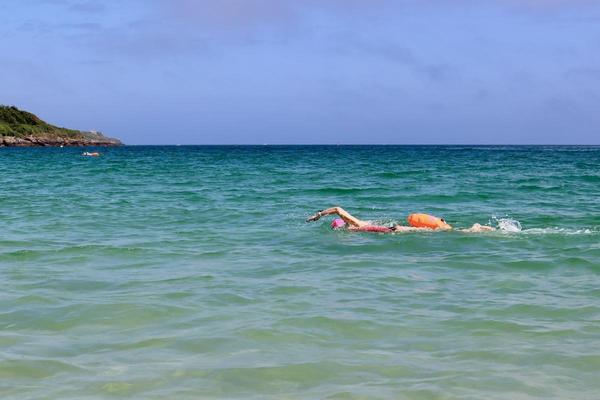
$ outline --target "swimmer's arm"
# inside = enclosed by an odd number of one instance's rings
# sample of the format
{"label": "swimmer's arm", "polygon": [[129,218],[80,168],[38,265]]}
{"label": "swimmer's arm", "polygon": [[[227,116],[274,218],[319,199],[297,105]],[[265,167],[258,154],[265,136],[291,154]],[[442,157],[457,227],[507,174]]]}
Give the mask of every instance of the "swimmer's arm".
{"label": "swimmer's arm", "polygon": [[408,232],[427,231],[431,231],[431,229],[429,228],[415,227],[408,226],[404,226],[396,224],[391,228],[394,232],[398,233],[403,232]]}
{"label": "swimmer's arm", "polygon": [[366,222],[359,219],[353,216],[342,208],[340,207],[334,207],[324,210],[320,211],[315,214],[307,219],[306,222],[315,221],[319,219],[320,217],[328,215],[336,214],[345,221],[348,225],[356,227],[360,227],[368,224]]}
{"label": "swimmer's arm", "polygon": [[474,233],[490,231],[494,231],[497,229],[495,228],[490,226],[482,225],[478,224],[480,223],[475,223],[471,228],[465,229],[457,229],[458,231],[465,232],[469,232]]}

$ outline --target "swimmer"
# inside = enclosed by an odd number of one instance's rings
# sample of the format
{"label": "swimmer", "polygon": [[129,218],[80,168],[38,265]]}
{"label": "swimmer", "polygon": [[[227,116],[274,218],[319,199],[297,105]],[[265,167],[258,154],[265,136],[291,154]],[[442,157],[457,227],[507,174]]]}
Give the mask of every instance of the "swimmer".
{"label": "swimmer", "polygon": [[82,153],[82,156],[87,156],[96,157],[100,156],[100,153],[96,152],[86,152]]}
{"label": "swimmer", "polygon": [[[335,229],[347,226],[347,229],[353,231],[388,233],[440,230],[453,230],[454,228],[446,222],[443,218],[439,218],[425,214],[411,214],[407,219],[411,226],[404,226],[397,224],[390,227],[374,225],[366,221],[361,220],[353,216],[341,207],[334,207],[319,211],[307,219],[306,222],[318,221],[322,216],[333,215],[338,215],[342,221],[335,220],[332,226]],[[465,229],[455,229],[464,232],[475,232],[493,231],[497,229],[476,223],[471,228]]]}

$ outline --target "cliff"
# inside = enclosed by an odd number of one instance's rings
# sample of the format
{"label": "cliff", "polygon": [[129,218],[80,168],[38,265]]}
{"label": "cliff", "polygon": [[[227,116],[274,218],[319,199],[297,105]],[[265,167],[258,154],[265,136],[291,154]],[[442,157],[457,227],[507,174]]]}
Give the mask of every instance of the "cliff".
{"label": "cliff", "polygon": [[106,137],[101,133],[97,132],[88,132],[58,127],[47,123],[31,113],[20,110],[13,106],[0,106],[0,147],[8,147],[19,146],[23,147],[42,146],[118,146],[123,144],[117,139]]}

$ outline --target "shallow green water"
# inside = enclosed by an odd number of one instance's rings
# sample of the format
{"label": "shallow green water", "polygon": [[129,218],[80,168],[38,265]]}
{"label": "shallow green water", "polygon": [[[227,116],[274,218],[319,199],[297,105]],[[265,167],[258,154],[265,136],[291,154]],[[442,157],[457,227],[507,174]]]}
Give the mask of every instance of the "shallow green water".
{"label": "shallow green water", "polygon": [[[99,159],[81,157],[79,149],[0,149],[0,397],[4,399],[94,399],[98,398],[357,399],[597,399],[600,388],[600,147],[366,147],[128,147],[106,150]],[[312,224],[302,222],[310,213],[337,204],[363,218],[382,222],[403,221],[408,213],[419,211],[444,216],[454,226],[466,227],[475,222],[520,221],[523,231],[476,234],[449,232],[387,235],[330,231],[327,218]]]}

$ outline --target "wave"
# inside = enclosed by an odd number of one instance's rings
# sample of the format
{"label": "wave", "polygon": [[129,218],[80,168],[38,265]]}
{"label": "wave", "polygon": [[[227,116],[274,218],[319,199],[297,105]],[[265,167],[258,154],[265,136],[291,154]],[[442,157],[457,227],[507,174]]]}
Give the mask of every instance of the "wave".
{"label": "wave", "polygon": [[573,235],[590,235],[599,234],[600,231],[596,229],[584,228],[579,229],[575,228],[568,228],[552,227],[547,228],[535,228],[527,229],[520,232],[526,234],[550,234]]}
{"label": "wave", "polygon": [[559,235],[587,235],[600,234],[600,230],[597,228],[572,228],[556,227],[534,228],[523,229],[522,225],[518,220],[508,217],[498,218],[493,215],[492,220],[496,225],[499,231],[507,233],[514,233],[538,235],[552,234]]}

